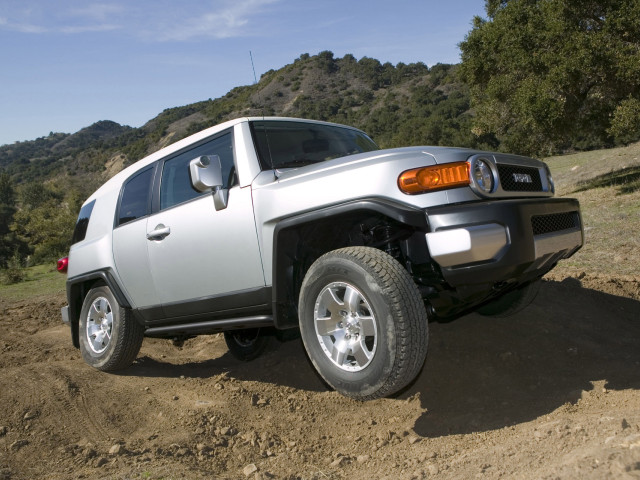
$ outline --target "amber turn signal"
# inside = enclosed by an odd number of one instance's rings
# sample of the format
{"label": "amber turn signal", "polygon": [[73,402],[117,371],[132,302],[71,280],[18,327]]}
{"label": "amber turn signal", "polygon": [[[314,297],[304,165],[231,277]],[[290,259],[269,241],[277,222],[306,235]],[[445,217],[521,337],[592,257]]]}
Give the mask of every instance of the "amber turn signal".
{"label": "amber turn signal", "polygon": [[469,164],[466,162],[457,162],[448,164],[417,168],[405,171],[398,177],[398,185],[401,191],[407,194],[415,194],[470,185]]}

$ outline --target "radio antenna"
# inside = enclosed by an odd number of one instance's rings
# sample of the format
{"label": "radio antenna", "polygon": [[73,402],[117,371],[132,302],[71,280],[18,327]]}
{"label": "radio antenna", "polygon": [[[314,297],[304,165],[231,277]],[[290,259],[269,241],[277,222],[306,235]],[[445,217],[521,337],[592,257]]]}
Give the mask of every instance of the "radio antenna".
{"label": "radio antenna", "polygon": [[249,51],[250,55],[251,63],[253,71],[254,79],[254,84],[257,84],[257,78],[254,63],[252,54],[251,50]]}

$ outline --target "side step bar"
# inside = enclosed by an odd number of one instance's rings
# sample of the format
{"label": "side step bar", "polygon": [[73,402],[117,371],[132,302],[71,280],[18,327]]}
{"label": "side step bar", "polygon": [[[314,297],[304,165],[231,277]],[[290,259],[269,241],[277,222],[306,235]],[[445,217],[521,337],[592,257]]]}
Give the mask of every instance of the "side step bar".
{"label": "side step bar", "polygon": [[272,315],[263,315],[228,319],[218,319],[201,322],[181,324],[148,328],[145,331],[145,337],[154,337],[158,338],[185,335],[193,335],[218,333],[227,330],[264,327],[274,326]]}

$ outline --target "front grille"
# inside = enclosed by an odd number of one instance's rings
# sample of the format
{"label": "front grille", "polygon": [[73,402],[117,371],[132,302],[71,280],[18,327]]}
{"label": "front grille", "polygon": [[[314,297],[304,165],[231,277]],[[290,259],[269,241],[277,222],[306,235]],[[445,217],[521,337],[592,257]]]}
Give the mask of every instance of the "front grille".
{"label": "front grille", "polygon": [[531,220],[534,235],[539,235],[566,230],[572,230],[580,227],[580,224],[578,212],[565,212],[567,213],[562,213],[546,215],[533,216]]}
{"label": "front grille", "polygon": [[503,191],[514,192],[539,192],[543,191],[540,175],[540,169],[533,167],[529,167],[514,165],[498,164],[497,167]]}

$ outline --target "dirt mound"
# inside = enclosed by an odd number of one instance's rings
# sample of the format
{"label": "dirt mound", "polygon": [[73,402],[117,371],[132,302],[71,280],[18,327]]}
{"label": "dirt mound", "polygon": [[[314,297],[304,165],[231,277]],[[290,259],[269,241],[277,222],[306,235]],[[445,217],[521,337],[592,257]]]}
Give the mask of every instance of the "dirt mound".
{"label": "dirt mound", "polygon": [[146,338],[136,364],[119,374],[103,374],[85,365],[71,343],[68,328],[59,322],[59,309],[64,303],[63,295],[10,304],[0,301],[0,399],[0,479],[135,478],[284,478],[288,479],[365,478],[419,479],[426,478],[640,478],[640,299],[638,278],[608,278],[579,273],[548,278],[534,304],[514,319],[497,319],[472,314],[450,323],[431,323],[431,344],[425,368],[416,381],[396,398],[359,403],[329,391],[311,368],[299,339],[279,344],[253,362],[241,363],[229,355],[221,335],[195,338],[178,347],[167,341]]}

